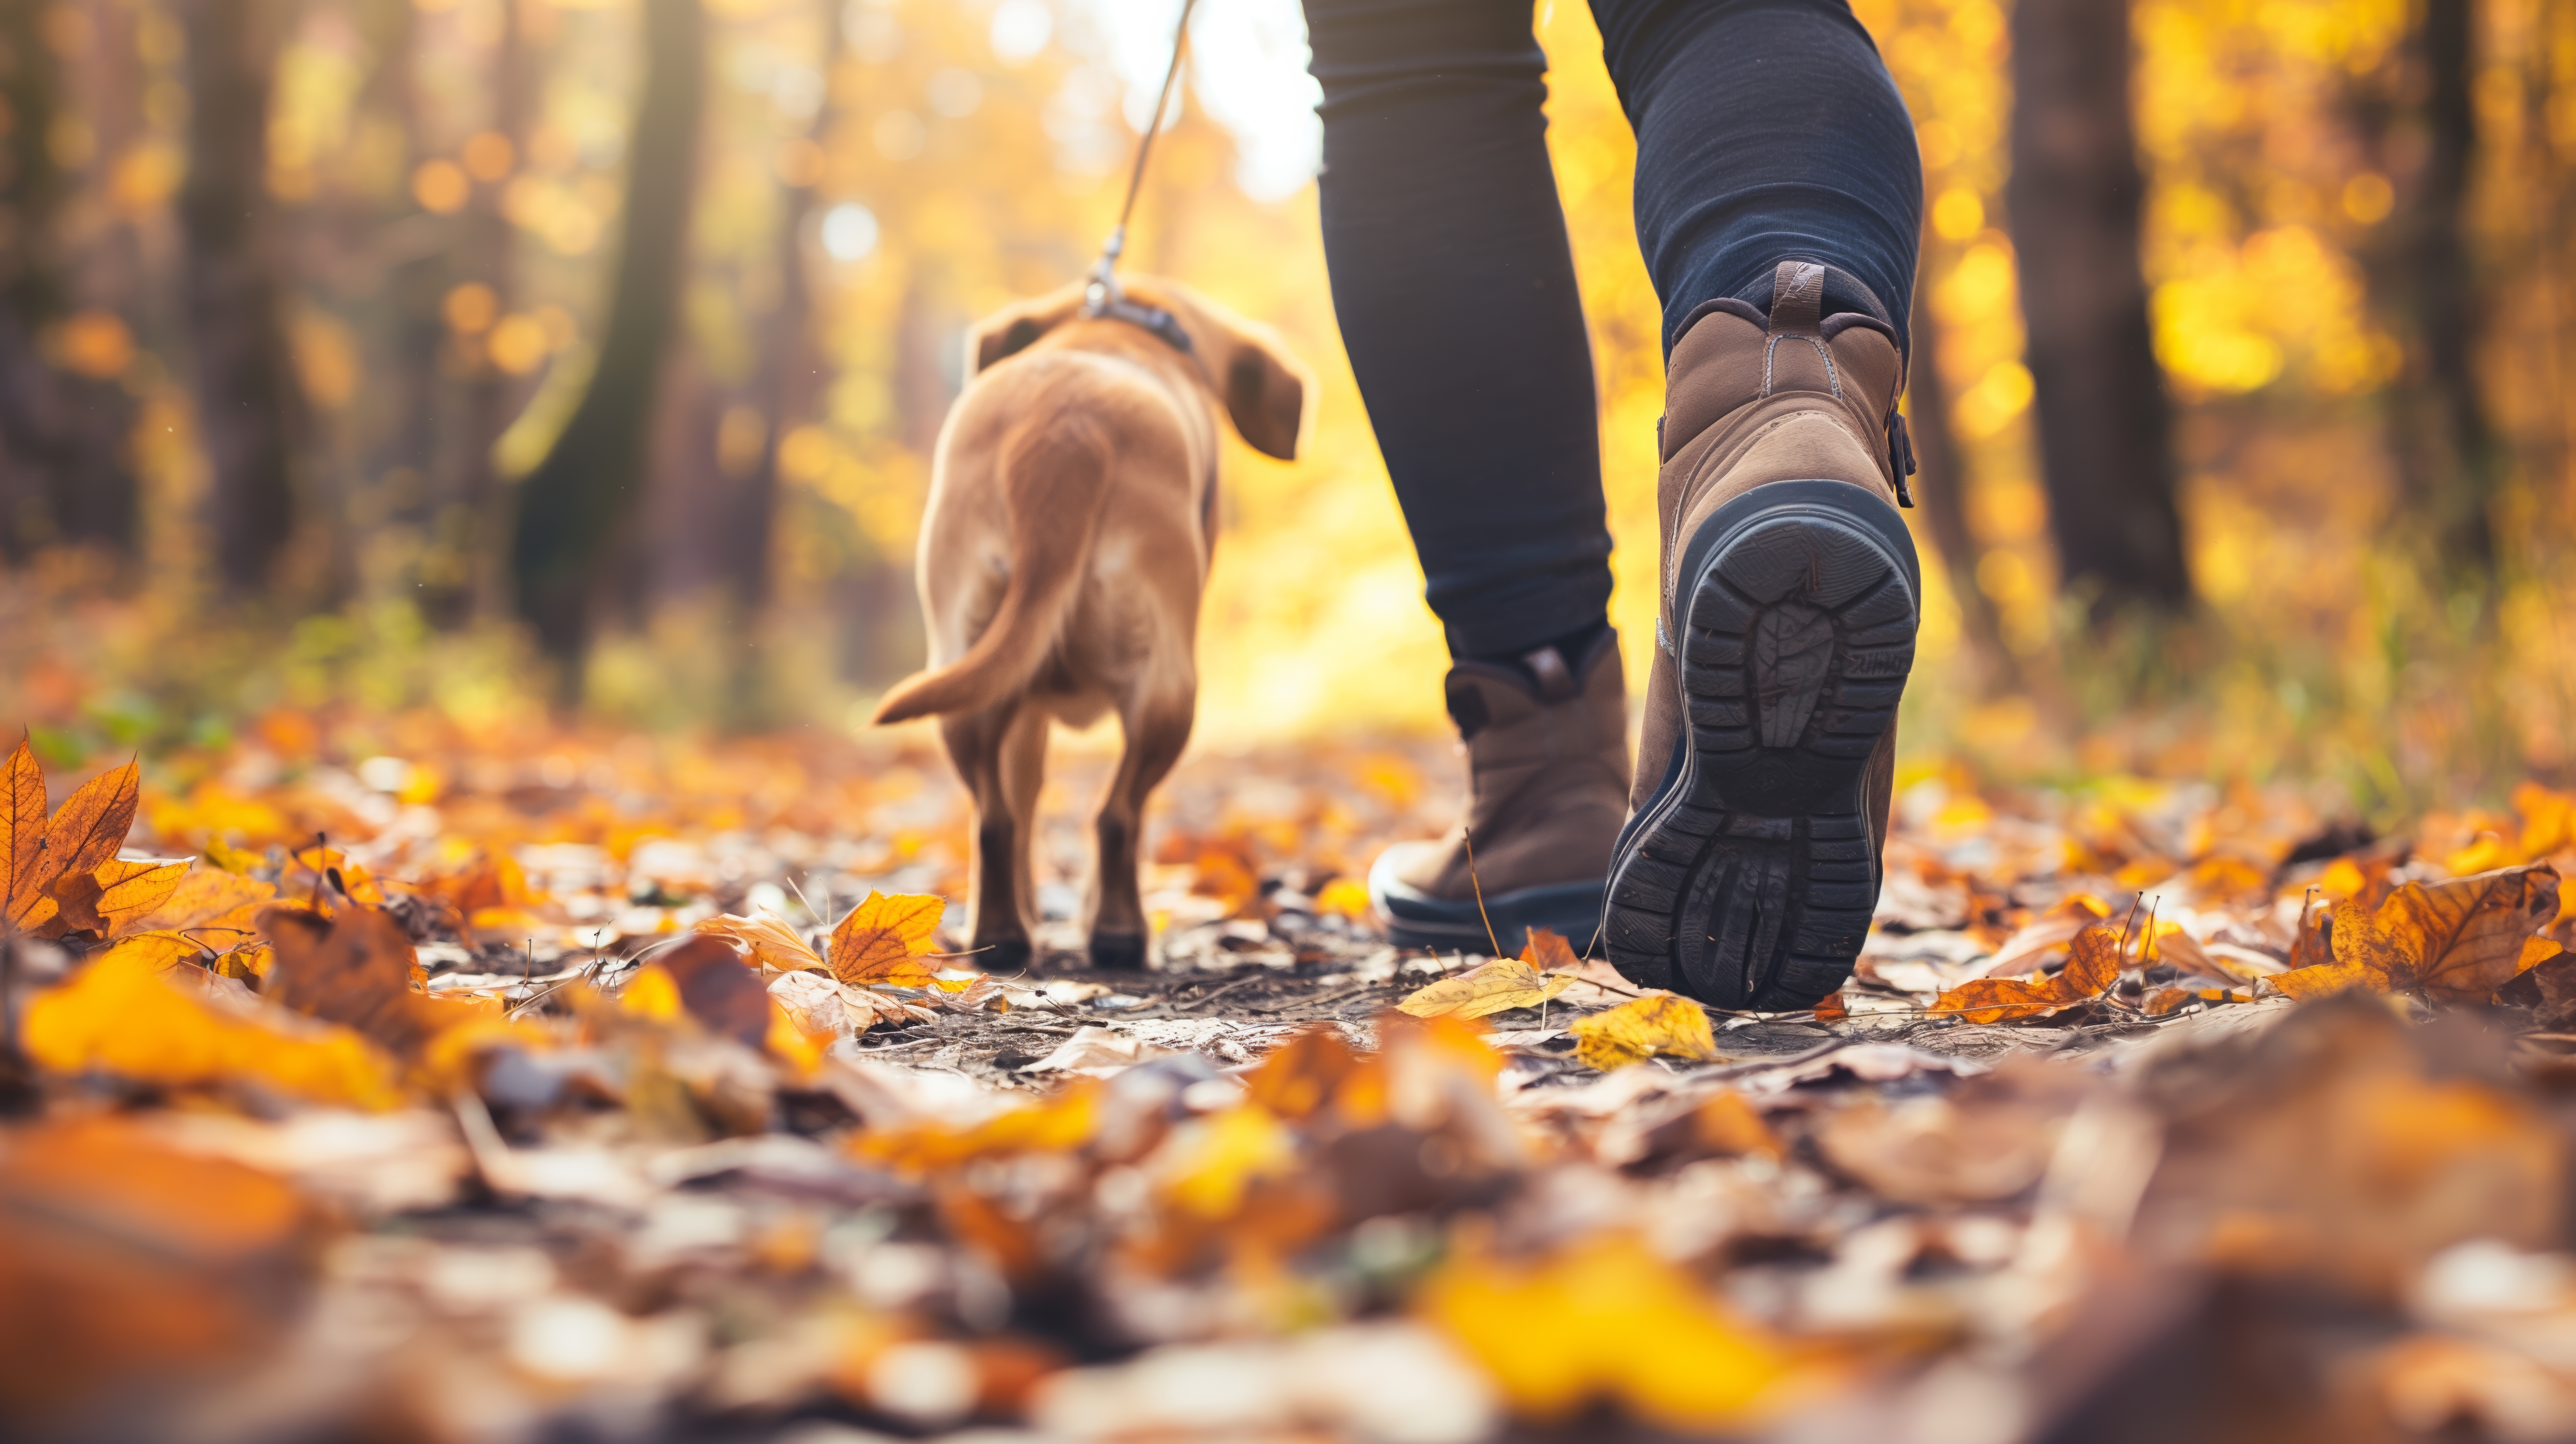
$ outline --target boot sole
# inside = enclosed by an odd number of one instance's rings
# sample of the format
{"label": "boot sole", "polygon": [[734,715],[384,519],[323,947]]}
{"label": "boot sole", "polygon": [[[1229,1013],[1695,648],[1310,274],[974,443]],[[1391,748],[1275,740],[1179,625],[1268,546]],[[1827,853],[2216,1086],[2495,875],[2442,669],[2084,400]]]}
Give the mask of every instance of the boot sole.
{"label": "boot sole", "polygon": [[1481,911],[1474,901],[1454,902],[1432,897],[1402,883],[1381,867],[1373,870],[1369,883],[1372,899],[1387,921],[1386,938],[1396,946],[1485,953],[1498,946],[1507,954],[1517,955],[1532,928],[1547,927],[1567,937],[1574,948],[1581,950],[1599,929],[1604,885],[1598,881],[1539,886],[1486,896]]}
{"label": "boot sole", "polygon": [[1916,550],[1897,510],[1863,488],[1829,479],[1767,483],[1722,507],[1695,533],[1678,566],[1676,669],[1685,722],[1660,788],[1629,822],[1615,849],[1603,927],[1607,955],[1628,979],[1730,1009],[1781,1011],[1809,1006],[1841,987],[1867,935],[1881,880],[1865,794],[1870,757],[1892,725],[1912,661],[1922,591]]}

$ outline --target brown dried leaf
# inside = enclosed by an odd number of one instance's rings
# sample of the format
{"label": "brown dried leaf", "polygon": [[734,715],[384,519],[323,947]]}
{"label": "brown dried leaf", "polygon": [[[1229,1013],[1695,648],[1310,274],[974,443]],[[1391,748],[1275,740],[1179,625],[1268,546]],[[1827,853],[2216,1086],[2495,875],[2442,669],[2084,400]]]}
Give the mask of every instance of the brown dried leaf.
{"label": "brown dried leaf", "polygon": [[2430,884],[2410,882],[2399,887],[2379,909],[2378,919],[2390,937],[2413,961],[2416,985],[2438,1001],[2482,1001],[2530,964],[2524,961],[2524,942],[2556,919],[2560,878],[2553,867],[2543,862]]}
{"label": "brown dried leaf", "polygon": [[2099,925],[2084,928],[2071,939],[2069,960],[2062,970],[2037,982],[2003,978],[1975,979],[1940,995],[1928,1011],[1934,1014],[1957,1014],[1974,1023],[1985,1024],[2044,1015],[2104,995],[2116,982],[2122,968],[2120,936]]}
{"label": "brown dried leaf", "polygon": [[754,964],[776,970],[827,969],[824,961],[786,921],[766,912],[747,917],[727,914],[706,919],[695,925],[695,932],[728,940],[748,951]]}
{"label": "brown dried leaf", "polygon": [[699,934],[657,954],[654,959],[675,981],[680,1002],[687,1015],[710,1032],[756,1048],[761,1046],[770,1025],[769,994],[731,946],[719,937]]}
{"label": "brown dried leaf", "polygon": [[413,945],[401,926],[382,910],[356,906],[328,919],[304,909],[272,904],[258,915],[258,928],[271,939],[275,960],[263,985],[264,995],[300,1012],[351,1027],[404,1059],[413,1059],[437,1031],[441,1021],[426,1010],[431,1001],[411,991],[411,975],[416,961]]}

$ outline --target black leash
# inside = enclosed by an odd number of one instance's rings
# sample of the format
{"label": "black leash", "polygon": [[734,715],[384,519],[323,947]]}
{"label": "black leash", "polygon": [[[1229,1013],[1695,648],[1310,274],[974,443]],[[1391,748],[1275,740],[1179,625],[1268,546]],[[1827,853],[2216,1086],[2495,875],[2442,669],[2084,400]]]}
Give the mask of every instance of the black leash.
{"label": "black leash", "polygon": [[1128,224],[1140,194],[1142,181],[1155,139],[1159,134],[1186,50],[1188,22],[1197,0],[1183,0],[1169,63],[1150,120],[1139,139],[1126,194],[1117,223],[1091,271],[1085,288],[1083,310],[1086,317],[1115,319],[1139,326],[1185,354],[1194,352],[1190,337],[1169,311],[1128,299],[1114,274],[1124,248]]}

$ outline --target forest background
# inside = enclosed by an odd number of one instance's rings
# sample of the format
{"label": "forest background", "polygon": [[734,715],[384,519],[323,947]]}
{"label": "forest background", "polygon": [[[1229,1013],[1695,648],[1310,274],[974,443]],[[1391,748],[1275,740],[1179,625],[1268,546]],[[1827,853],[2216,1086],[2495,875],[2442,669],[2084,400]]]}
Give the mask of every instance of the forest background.
{"label": "forest background", "polygon": [[[214,744],[276,709],[438,710],[466,729],[506,728],[566,707],[619,727],[847,726],[921,655],[909,552],[967,321],[1080,274],[1107,229],[1169,45],[1172,0],[30,0],[0,10],[0,717],[27,720],[51,761]],[[1910,399],[1930,597],[1904,742],[2014,778],[2116,774],[2324,778],[2382,815],[2569,774],[2576,716],[2576,423],[2567,405],[2576,317],[2576,0],[1856,0],[1917,117],[1929,204]],[[1233,450],[1202,644],[1202,746],[1437,726],[1441,645],[1334,327],[1315,222],[1313,98],[1295,0],[1209,0],[1128,253],[1132,268],[1176,277],[1280,329],[1323,378],[1317,431],[1294,465]],[[1631,143],[1580,0],[1547,0],[1551,139],[1594,340],[1624,639],[1637,677],[1651,642],[1657,307],[1630,230]]]}

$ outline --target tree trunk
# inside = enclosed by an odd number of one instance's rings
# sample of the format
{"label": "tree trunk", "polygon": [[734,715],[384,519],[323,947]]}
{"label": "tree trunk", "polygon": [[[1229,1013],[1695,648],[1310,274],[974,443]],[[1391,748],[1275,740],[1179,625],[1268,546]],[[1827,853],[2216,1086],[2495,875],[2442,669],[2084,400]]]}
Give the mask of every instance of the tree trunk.
{"label": "tree trunk", "polygon": [[[378,295],[380,321],[369,331],[381,336],[370,371],[379,377],[386,420],[365,462],[378,516],[413,540],[413,593],[420,597],[464,574],[462,557],[432,559],[437,509],[430,479],[435,473],[449,420],[443,411],[437,364],[445,334],[440,305],[453,270],[448,247],[427,239],[387,248],[366,286]],[[418,12],[410,0],[382,0],[368,8],[369,47],[378,59],[360,103],[363,110],[381,116],[405,137],[402,172],[408,178],[429,155],[422,145],[423,119],[417,65],[420,36]],[[386,235],[420,231],[432,219],[418,210],[407,186],[365,220],[367,232],[381,246]]]}
{"label": "tree trunk", "polygon": [[2040,453],[2064,582],[2091,589],[2097,621],[2133,603],[2175,609],[2191,597],[2176,500],[2166,398],[2153,350],[2138,246],[2144,187],[2134,148],[2129,105],[2130,40],[2128,6],[2115,0],[2019,0],[2012,17],[2015,105],[2011,125],[2012,174],[2008,197],[2019,268]]}
{"label": "tree trunk", "polygon": [[[2379,309],[2406,349],[2402,380],[2387,396],[2391,440],[2408,508],[2426,529],[2438,565],[2458,581],[2483,575],[2496,561],[2491,508],[2505,471],[2502,450],[2479,389],[2472,359],[2487,302],[2469,250],[2467,210],[2477,143],[2472,89],[2476,16],[2475,0],[2420,0],[2408,55],[2413,102],[2387,94],[2364,106],[2369,139],[2396,187],[2397,200],[2384,238],[2367,267]],[[2392,132],[2401,127],[2413,133],[2402,144]]]}
{"label": "tree trunk", "polygon": [[289,18],[286,0],[188,0],[183,9],[192,116],[187,177],[179,198],[186,314],[201,442],[213,474],[212,503],[218,573],[228,593],[250,595],[265,587],[295,524],[295,441],[301,427],[302,401],[281,314],[280,249],[268,193],[266,136],[273,71]]}
{"label": "tree trunk", "polygon": [[[785,434],[807,414],[816,393],[820,362],[811,335],[811,284],[807,266],[807,228],[815,200],[811,177],[796,176],[782,181],[775,259],[779,277],[777,303],[762,327],[755,401],[765,426],[761,455],[740,486],[725,558],[729,580],[747,621],[755,619],[770,601],[772,542],[779,497],[779,446]],[[836,0],[818,6],[822,31],[821,68],[826,83],[805,137],[810,145],[824,146],[837,119],[829,82],[843,54],[845,30]]]}
{"label": "tree trunk", "polygon": [[[56,55],[41,5],[0,7],[0,100],[11,123],[0,143],[0,225],[12,239],[0,248],[0,552],[17,561],[51,543],[96,544],[129,553],[134,543],[136,488],[125,454],[133,407],[116,382],[119,350],[130,356],[132,332],[125,319],[103,309],[83,318],[88,345],[59,345],[69,371],[46,354],[47,339],[81,311],[74,272],[89,269],[65,254],[62,226],[74,185],[54,156],[51,139],[64,112],[65,81],[76,74],[92,81],[101,111],[131,99],[131,80],[91,26],[85,55]],[[110,39],[125,37],[124,17],[110,14]],[[94,124],[91,133],[117,139],[124,127]]]}
{"label": "tree trunk", "polygon": [[[424,612],[435,625],[452,628],[470,621],[495,583],[488,560],[501,523],[493,447],[513,420],[524,388],[477,347],[470,361],[462,399],[462,445],[454,449],[452,469],[439,488],[435,524],[441,545],[453,550],[459,563],[421,589]],[[501,0],[501,30],[492,60],[492,107],[489,129],[507,140],[515,164],[525,165],[532,106],[532,79],[523,0]],[[502,184],[479,184],[465,217],[464,274],[453,279],[479,282],[493,291],[499,316],[510,313],[515,295],[515,228],[502,209]]]}
{"label": "tree trunk", "polygon": [[1975,576],[1980,554],[1968,517],[1967,494],[1971,481],[1950,420],[1952,398],[1939,368],[1940,326],[1917,289],[1919,297],[1913,311],[1912,352],[1908,361],[1908,428],[1919,473],[1912,486],[1942,559],[1970,646],[1978,660],[1980,690],[1987,693],[2021,689],[2017,659],[2005,644],[1997,611]]}
{"label": "tree trunk", "polygon": [[703,16],[698,0],[645,0],[642,9],[645,73],[629,147],[628,181],[610,304],[595,371],[585,394],[544,460],[522,481],[511,558],[518,610],[532,625],[544,652],[561,664],[560,693],[569,702],[580,695],[580,663],[591,637],[591,602],[611,539],[635,511],[664,356],[677,322],[703,98]]}

